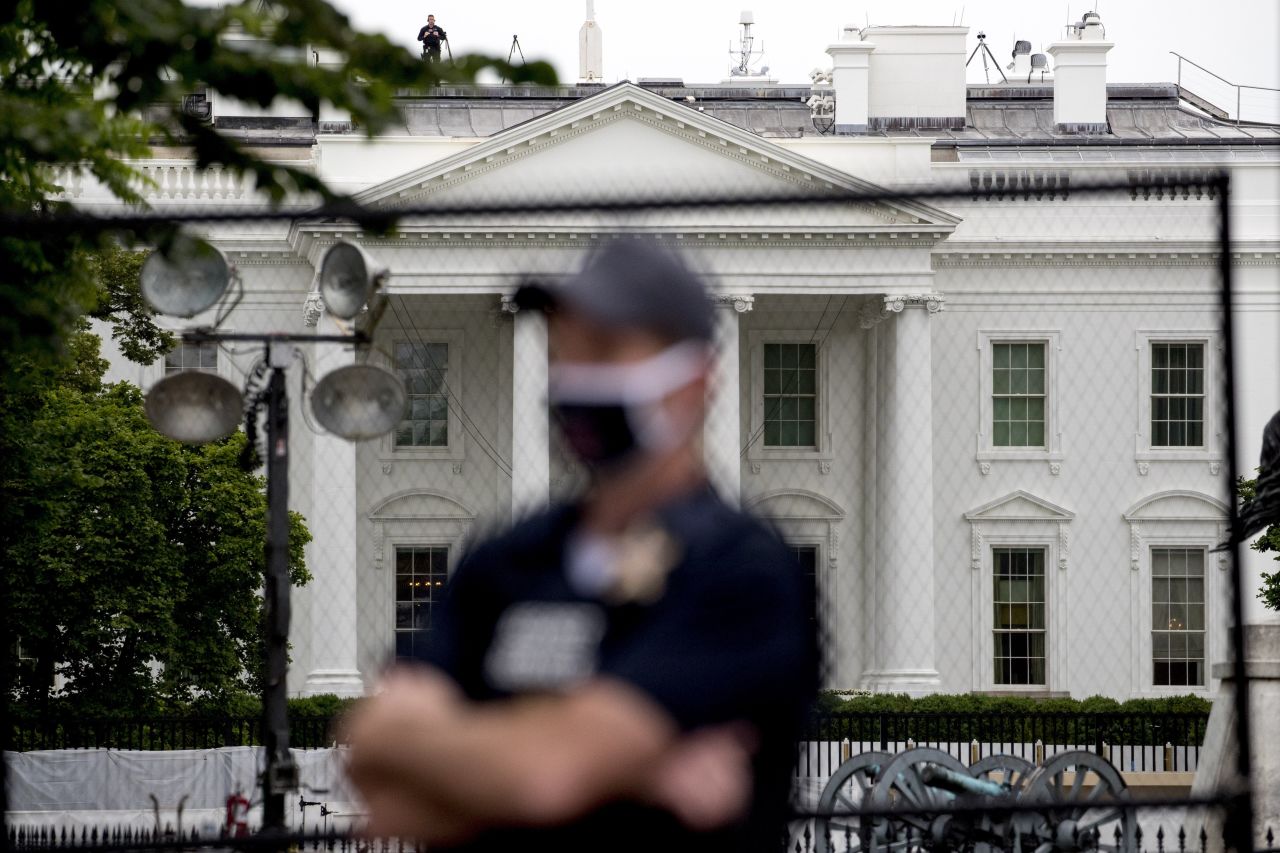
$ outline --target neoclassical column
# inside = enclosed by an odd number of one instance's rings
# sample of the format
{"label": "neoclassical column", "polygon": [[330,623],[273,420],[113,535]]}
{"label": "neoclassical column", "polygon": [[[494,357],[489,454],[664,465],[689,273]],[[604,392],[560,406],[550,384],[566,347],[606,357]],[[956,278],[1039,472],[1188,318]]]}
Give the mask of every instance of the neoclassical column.
{"label": "neoclassical column", "polygon": [[943,296],[933,294],[884,296],[884,321],[876,326],[879,364],[877,395],[876,524],[875,647],[862,684],[863,689],[920,694],[934,692],[940,687],[935,645],[933,475],[931,365],[931,320],[943,308]]}
{"label": "neoclassical column", "polygon": [[[307,586],[310,608],[309,670],[303,690],[306,695],[326,694],[361,696],[365,688],[358,667],[358,521],[356,444],[326,433],[313,437],[311,506],[307,521],[314,538],[306,547],[307,565],[313,579]],[[317,378],[356,361],[353,347],[325,343],[314,348],[313,365]],[[318,334],[343,334],[321,308],[318,300],[309,299],[303,309],[307,325],[317,327]],[[298,405],[310,405],[310,400],[298,400]]]}
{"label": "neoclassical column", "polygon": [[547,331],[545,317],[541,311],[522,311],[509,298],[503,297],[503,309],[513,315],[512,400],[512,437],[511,460],[512,472],[511,503],[513,520],[547,505],[549,499],[550,464],[549,457],[549,424],[547,408],[548,371]]}
{"label": "neoclassical column", "polygon": [[754,296],[741,294],[721,294],[716,296],[717,314],[715,347],[716,353],[712,394],[704,432],[704,455],[712,483],[725,501],[735,506],[741,501],[742,432],[740,402],[741,393],[740,374],[740,316],[752,310]]}

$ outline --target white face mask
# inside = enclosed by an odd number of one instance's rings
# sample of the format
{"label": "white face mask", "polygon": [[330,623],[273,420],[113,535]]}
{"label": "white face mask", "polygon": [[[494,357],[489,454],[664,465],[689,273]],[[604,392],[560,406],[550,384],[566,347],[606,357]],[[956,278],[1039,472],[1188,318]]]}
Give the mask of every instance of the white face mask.
{"label": "white face mask", "polygon": [[694,340],[676,344],[645,360],[625,364],[555,363],[549,371],[549,401],[573,450],[590,466],[606,465],[629,456],[637,449],[658,452],[674,448],[689,437],[695,423],[679,424],[660,403],[670,394],[688,385],[705,374],[709,357],[707,346]]}

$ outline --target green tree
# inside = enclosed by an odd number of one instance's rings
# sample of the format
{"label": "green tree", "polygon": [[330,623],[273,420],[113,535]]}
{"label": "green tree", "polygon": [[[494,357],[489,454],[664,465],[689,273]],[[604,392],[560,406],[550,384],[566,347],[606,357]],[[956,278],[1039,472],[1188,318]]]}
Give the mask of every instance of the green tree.
{"label": "green tree", "polygon": [[[1276,572],[1262,573],[1262,586],[1257,595],[1269,609],[1280,610],[1280,568]],[[1249,546],[1252,550],[1264,553],[1276,553],[1275,560],[1280,562],[1280,524],[1272,524]],[[1244,507],[1248,507],[1257,497],[1258,479],[1247,480],[1241,479],[1237,490]]]}
{"label": "green tree", "polygon": [[[246,437],[240,432],[219,443],[189,448],[163,437],[144,419],[141,391],[127,383],[103,384],[97,337],[83,330],[69,339],[73,358],[51,370],[26,359],[27,393],[0,406],[5,429],[21,423],[19,477],[6,482],[9,521],[20,526],[21,536],[5,537],[3,557],[9,597],[4,639],[34,661],[18,670],[20,706],[48,711],[55,674],[63,681],[58,706],[81,713],[147,712],[200,697],[213,702],[260,688],[262,606],[260,595],[265,569],[265,500],[262,478],[242,471],[237,462]],[[307,581],[302,548],[311,538],[300,515],[291,518],[290,569],[295,585]]]}

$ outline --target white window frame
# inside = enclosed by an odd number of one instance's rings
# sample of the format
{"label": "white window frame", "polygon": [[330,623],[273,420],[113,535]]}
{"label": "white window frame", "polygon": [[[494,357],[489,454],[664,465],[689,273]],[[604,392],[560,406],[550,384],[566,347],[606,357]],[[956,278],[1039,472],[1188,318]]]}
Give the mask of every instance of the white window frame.
{"label": "white window frame", "polygon": [[384,643],[388,654],[395,655],[395,554],[398,547],[447,547],[450,553],[448,576],[452,577],[469,544],[476,513],[449,494],[431,489],[410,489],[384,497],[367,517],[370,526],[366,528],[368,553],[362,564],[369,566],[371,576],[367,581],[373,588],[365,588],[363,594],[375,596],[377,618],[360,623],[360,633],[364,643]]}
{"label": "white window frame", "polygon": [[[748,331],[750,412],[748,440],[754,439],[748,447],[747,459],[754,461],[781,460],[828,460],[832,458],[832,444],[829,417],[830,384],[829,379],[829,348],[824,341],[816,339],[812,329],[798,330],[758,329]],[[815,447],[766,447],[764,443],[764,376],[763,353],[765,343],[812,344],[815,348],[816,381],[815,388]]]}
{"label": "white window frame", "polygon": [[[224,359],[220,345],[214,341],[204,341],[194,345],[211,347],[215,355],[215,363],[212,370],[204,370],[200,368],[182,368],[173,371],[169,370],[167,361],[169,353],[167,352],[160,357],[160,372],[162,377],[191,370],[208,373],[221,376]],[[179,337],[175,348],[179,348],[187,344]]]}
{"label": "white window frame", "polygon": [[[1135,336],[1138,382],[1137,416],[1134,459],[1142,471],[1152,461],[1176,461],[1207,462],[1214,466],[1213,474],[1223,459],[1223,420],[1219,411],[1221,383],[1223,379],[1221,334],[1214,330],[1138,330]],[[1201,447],[1153,447],[1151,443],[1151,345],[1164,344],[1201,344],[1204,348],[1204,414],[1203,435],[1205,444]]]}
{"label": "white window frame", "polygon": [[[240,363],[243,359],[238,359],[219,344],[216,369],[212,374],[228,380],[238,387],[242,387],[243,381],[247,373]],[[153,362],[144,367],[140,377],[145,383],[143,391],[149,391],[151,387],[168,375],[163,354]],[[190,331],[192,327],[172,326],[162,323],[160,327],[177,337],[180,344],[183,331]],[[219,333],[233,333],[240,330],[232,325],[218,328]],[[290,393],[296,393],[291,385]],[[300,394],[300,385],[296,392]]]}
{"label": "white window frame", "polygon": [[[447,563],[446,580],[451,579],[455,571],[459,553],[457,545],[441,536],[414,537],[405,535],[392,535],[387,538],[388,570],[388,577],[390,584],[390,591],[387,615],[390,638],[388,645],[390,657],[396,658],[396,636],[398,632],[396,626],[396,577],[397,573],[396,562],[398,550],[402,548],[445,548],[447,552]],[[433,601],[433,609],[438,602]]]}
{"label": "white window frame", "polygon": [[[1227,628],[1225,611],[1218,604],[1225,600],[1228,564],[1227,552],[1212,552],[1217,544],[1225,540],[1228,529],[1225,505],[1219,511],[1208,496],[1183,490],[1172,490],[1148,496],[1123,515],[1130,528],[1131,680],[1133,698],[1151,698],[1192,693],[1209,697],[1216,692],[1217,679],[1212,676],[1212,669],[1224,646]],[[1151,550],[1164,547],[1205,549],[1205,683],[1201,685],[1155,685],[1153,675]],[[1195,516],[1161,514],[1160,503],[1165,498],[1191,498],[1204,505],[1204,514]]]}
{"label": "white window frame", "polygon": [[[1066,595],[1070,526],[1075,514],[1026,492],[1016,491],[965,514],[971,529],[971,630],[975,644],[972,657],[971,685],[975,692],[1045,694],[1060,693],[1068,689],[1069,642]],[[996,684],[994,676],[994,549],[1039,547],[1045,549],[1046,661],[1046,683],[1042,685],[1014,685]],[[1014,512],[1009,509],[1019,503],[1030,505],[1031,511]]]}
{"label": "white window frame", "polygon": [[387,349],[377,354],[384,368],[396,374],[394,359],[395,346],[400,343],[422,344],[445,343],[449,350],[449,362],[444,379],[447,388],[448,444],[442,447],[396,446],[394,429],[379,440],[379,457],[381,461],[423,460],[464,461],[466,449],[465,434],[458,413],[459,401],[463,400],[463,349],[464,331],[455,329],[422,329],[413,334],[398,329],[389,336]]}
{"label": "white window frame", "polygon": [[[1035,461],[1058,465],[1063,460],[1061,424],[1059,413],[1059,354],[1061,350],[1061,332],[1057,330],[1010,329],[1006,330],[980,330],[977,334],[977,347],[979,355],[980,394],[975,459],[980,464],[1001,461]],[[1045,444],[1043,448],[1019,447],[998,447],[993,444],[994,392],[993,370],[994,366],[993,350],[995,344],[1013,344],[1018,343],[1045,345]]]}

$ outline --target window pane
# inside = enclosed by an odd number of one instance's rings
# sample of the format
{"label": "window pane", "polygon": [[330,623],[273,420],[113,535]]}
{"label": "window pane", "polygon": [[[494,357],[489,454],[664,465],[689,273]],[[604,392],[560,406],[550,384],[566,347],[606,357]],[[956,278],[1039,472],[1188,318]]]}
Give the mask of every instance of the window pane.
{"label": "window pane", "polygon": [[765,345],[763,383],[764,441],[766,447],[816,447],[816,416],[817,402],[816,345],[773,343]]}
{"label": "window pane", "polygon": [[1043,548],[993,548],[994,639],[995,658],[993,670],[997,684],[1044,684],[1046,669],[1046,612],[1044,568],[1045,556]]}

